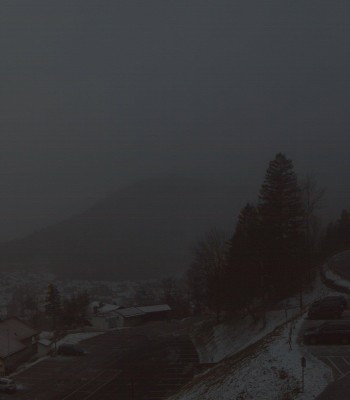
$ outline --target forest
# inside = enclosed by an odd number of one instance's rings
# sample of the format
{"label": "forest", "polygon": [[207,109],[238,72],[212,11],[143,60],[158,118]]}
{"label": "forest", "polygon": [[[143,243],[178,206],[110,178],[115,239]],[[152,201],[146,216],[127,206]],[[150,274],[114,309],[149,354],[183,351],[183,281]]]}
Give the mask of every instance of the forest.
{"label": "forest", "polygon": [[349,210],[343,210],[338,220],[330,223],[323,229],[318,213],[325,191],[310,175],[300,181],[294,169],[293,162],[282,153],[278,153],[269,163],[264,180],[259,191],[257,204],[248,201],[239,214],[233,235],[229,237],[223,232],[216,228],[206,232],[194,248],[193,261],[186,274],[186,280],[189,290],[190,301],[194,313],[210,312],[215,313],[218,320],[224,315],[245,311],[249,313],[255,318],[263,317],[267,307],[290,296],[299,294],[300,308],[303,308],[303,293],[311,286],[321,264],[331,255],[350,248],[350,227]]}

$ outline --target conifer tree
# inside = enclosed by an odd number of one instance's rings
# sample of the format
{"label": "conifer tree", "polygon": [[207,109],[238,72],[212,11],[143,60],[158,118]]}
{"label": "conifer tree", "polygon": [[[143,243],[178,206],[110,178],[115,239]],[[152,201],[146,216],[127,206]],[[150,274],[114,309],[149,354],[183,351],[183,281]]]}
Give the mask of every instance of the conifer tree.
{"label": "conifer tree", "polygon": [[262,287],[259,251],[259,220],[257,207],[247,203],[245,207],[240,212],[234,235],[233,235],[228,244],[228,274],[231,287],[232,303],[236,307],[241,307],[247,305],[256,297],[260,297]]}
{"label": "conifer tree", "polygon": [[265,271],[269,276],[269,280],[274,292],[274,297],[281,298],[300,289],[300,284],[303,273],[303,255],[305,251],[305,235],[304,212],[301,189],[298,184],[292,161],[287,159],[284,154],[278,153],[275,158],[269,164],[259,196],[259,213],[261,224],[261,241],[262,257]]}
{"label": "conifer tree", "polygon": [[45,309],[47,313],[48,314],[52,316],[52,315],[56,315],[56,316],[60,313],[61,307],[61,299],[60,294],[58,289],[54,284],[50,283],[48,286],[45,301]]}

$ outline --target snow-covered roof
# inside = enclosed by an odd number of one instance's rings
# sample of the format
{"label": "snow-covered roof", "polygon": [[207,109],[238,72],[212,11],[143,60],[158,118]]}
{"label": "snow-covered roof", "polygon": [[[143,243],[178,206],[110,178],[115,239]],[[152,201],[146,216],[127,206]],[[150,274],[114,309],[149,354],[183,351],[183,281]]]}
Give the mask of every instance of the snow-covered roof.
{"label": "snow-covered roof", "polygon": [[106,313],[116,310],[120,308],[120,306],[112,304],[105,304],[105,305],[99,308],[98,311],[100,313]]}
{"label": "snow-covered roof", "polygon": [[121,315],[124,317],[130,317],[144,315],[153,313],[166,311],[170,311],[172,309],[166,304],[162,304],[164,305],[143,306],[137,307],[121,308],[114,312]]}
{"label": "snow-covered roof", "polygon": [[104,319],[114,318],[118,316],[119,315],[118,310],[115,310],[111,311],[102,313],[98,313],[92,316],[95,318],[106,318]]}
{"label": "snow-covered roof", "polygon": [[145,312],[136,307],[128,307],[130,308],[125,308],[117,310],[117,313],[127,318],[127,317],[131,317],[143,315],[145,314]]}
{"label": "snow-covered roof", "polygon": [[64,344],[77,344],[84,340],[89,339],[91,338],[102,334],[102,332],[77,332],[79,333],[74,333],[66,335],[65,337],[57,341],[57,345]]}
{"label": "snow-covered roof", "polygon": [[171,311],[171,308],[166,304],[161,304],[163,305],[158,305],[148,306],[136,307],[140,310],[141,310],[146,313],[152,313],[166,311]]}
{"label": "snow-covered roof", "polygon": [[45,346],[49,347],[52,343],[52,341],[48,339],[41,339],[37,342],[40,344],[44,346]]}

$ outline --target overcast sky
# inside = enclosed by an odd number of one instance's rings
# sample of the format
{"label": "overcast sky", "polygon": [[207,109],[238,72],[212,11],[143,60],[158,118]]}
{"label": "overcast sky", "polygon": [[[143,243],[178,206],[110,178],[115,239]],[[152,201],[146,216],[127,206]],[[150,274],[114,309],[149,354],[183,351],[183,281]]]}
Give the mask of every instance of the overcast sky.
{"label": "overcast sky", "polygon": [[0,6],[0,75],[1,79],[0,102],[1,143],[0,204],[1,214],[0,239],[18,236],[36,227],[71,214],[127,183],[167,173],[246,183],[258,191],[269,162],[279,150],[292,159],[298,174],[312,173],[327,191],[325,208],[336,214],[350,205],[349,183],[350,57],[350,2],[311,1],[189,0],[126,0],[122,1],[86,0],[2,0]]}

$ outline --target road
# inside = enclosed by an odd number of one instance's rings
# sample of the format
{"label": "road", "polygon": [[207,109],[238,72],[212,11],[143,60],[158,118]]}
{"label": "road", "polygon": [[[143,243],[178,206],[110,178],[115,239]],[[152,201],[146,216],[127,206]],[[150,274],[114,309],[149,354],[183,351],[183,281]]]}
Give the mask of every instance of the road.
{"label": "road", "polygon": [[[80,343],[89,353],[84,356],[58,356],[48,358],[34,365],[30,368],[18,374],[15,378],[19,388],[16,394],[11,395],[11,399],[32,400],[107,400],[111,399],[125,400],[155,400],[164,399],[174,393],[192,378],[194,369],[198,363],[198,356],[188,336],[183,332],[170,329],[165,321],[163,331],[160,324],[150,324],[146,326],[112,331]],[[8,398],[9,395],[2,395],[1,399]]]}
{"label": "road", "polygon": [[328,261],[329,266],[335,273],[348,280],[350,280],[350,273],[349,269],[350,261],[350,250],[348,250],[337,254],[330,258]]}

